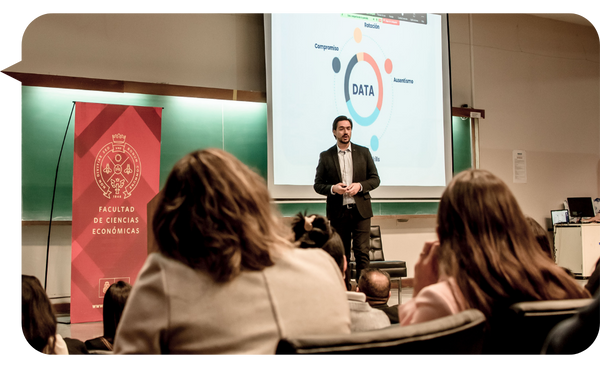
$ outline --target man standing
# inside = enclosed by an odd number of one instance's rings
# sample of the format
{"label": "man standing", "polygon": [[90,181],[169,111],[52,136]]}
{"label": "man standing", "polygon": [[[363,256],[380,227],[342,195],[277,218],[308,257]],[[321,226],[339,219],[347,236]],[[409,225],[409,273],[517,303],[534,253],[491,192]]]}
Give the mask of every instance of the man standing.
{"label": "man standing", "polygon": [[[380,181],[376,167],[368,148],[351,143],[352,121],[345,116],[338,116],[333,123],[333,133],[337,144],[320,154],[314,184],[314,189],[317,193],[327,196],[326,207],[326,213],[331,225],[340,235],[344,245],[346,259],[350,260],[351,242],[356,264],[356,276],[360,275],[361,270],[369,266],[369,240],[372,212],[370,196],[369,192],[379,186]],[[350,277],[350,270],[347,268],[345,281],[347,290],[351,290]]]}

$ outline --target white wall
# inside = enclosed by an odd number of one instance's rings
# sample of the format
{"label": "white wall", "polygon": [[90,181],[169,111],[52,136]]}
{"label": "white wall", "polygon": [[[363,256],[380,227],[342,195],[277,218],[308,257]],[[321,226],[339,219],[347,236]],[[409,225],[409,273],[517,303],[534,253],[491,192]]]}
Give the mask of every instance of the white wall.
{"label": "white wall", "polygon": [[[486,111],[486,118],[480,121],[480,167],[491,171],[503,179],[515,194],[525,213],[544,225],[552,209],[560,208],[563,200],[570,196],[600,196],[600,132],[599,45],[595,28],[527,15],[451,14],[450,23],[453,106],[465,104]],[[174,16],[98,15],[92,16],[50,14],[36,19],[27,30],[23,42],[23,61],[7,69],[11,71],[175,84],[231,89],[265,91],[264,52],[261,15],[214,15]],[[435,219],[412,219],[403,224],[391,219],[379,219],[372,222],[382,226],[386,258],[406,260],[410,277],[424,241],[435,238]],[[23,228],[23,271],[39,274],[40,251],[45,252],[46,233]],[[54,265],[57,279],[50,282],[49,294],[60,295],[69,283],[66,270],[70,261],[68,252],[59,250]],[[512,183],[512,150],[527,151],[527,184]],[[64,246],[69,247],[70,236],[60,236]]]}
{"label": "white wall", "polygon": [[[449,16],[453,104],[456,108],[466,103],[471,107],[485,110],[486,118],[480,120],[480,168],[488,170],[503,179],[514,193],[524,212],[546,227],[551,210],[561,208],[566,197],[583,196],[594,198],[600,196],[600,112],[599,39],[594,28],[529,15],[453,14]],[[392,220],[381,221],[386,258],[407,260],[409,278],[413,276],[413,268],[425,240],[435,238],[435,219],[412,219],[405,223],[396,223]],[[512,150],[525,150],[527,155],[527,184],[513,183]]]}
{"label": "white wall", "polygon": [[[486,119],[480,121],[481,168],[492,171],[507,183],[521,204],[523,211],[544,225],[552,209],[562,208],[562,203],[568,196],[584,196],[595,197],[599,195],[597,173],[600,152],[599,65],[599,52],[598,35],[593,28],[527,15],[452,15],[451,20],[453,81],[457,81],[454,90],[453,106],[465,103],[486,110]],[[512,150],[525,150],[527,154],[527,184],[515,184],[512,178]],[[458,79],[472,82],[472,89]]]}
{"label": "white wall", "polygon": [[[48,262],[47,293],[50,298],[70,297],[71,261],[71,225],[65,225],[57,222],[52,224]],[[22,251],[21,270],[23,274],[36,276],[44,286],[45,276],[46,258],[48,235],[48,225],[27,225],[22,227]],[[66,300],[60,299],[53,299],[54,302],[63,302]]]}
{"label": "white wall", "polygon": [[263,14],[45,14],[32,21],[23,35],[22,61],[6,69],[8,71],[116,80],[254,91],[266,91]]}

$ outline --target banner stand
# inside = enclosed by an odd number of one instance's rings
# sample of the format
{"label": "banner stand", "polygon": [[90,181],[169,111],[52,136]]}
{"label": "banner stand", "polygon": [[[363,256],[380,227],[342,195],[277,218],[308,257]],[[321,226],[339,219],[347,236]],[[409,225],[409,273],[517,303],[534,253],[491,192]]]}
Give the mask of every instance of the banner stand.
{"label": "banner stand", "polygon": [[162,108],[76,102],[73,171],[72,249],[71,258],[71,299],[70,322],[75,323],[101,321],[104,295],[109,286],[118,281],[124,281],[133,285],[147,255],[147,203],[159,192],[161,126]]}

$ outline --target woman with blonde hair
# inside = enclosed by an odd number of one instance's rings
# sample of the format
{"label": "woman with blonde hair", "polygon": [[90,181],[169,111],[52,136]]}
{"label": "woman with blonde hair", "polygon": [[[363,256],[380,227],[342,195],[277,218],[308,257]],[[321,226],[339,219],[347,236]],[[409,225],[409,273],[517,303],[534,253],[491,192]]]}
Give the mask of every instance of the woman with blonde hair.
{"label": "woman with blonde hair", "polygon": [[340,272],[331,257],[320,249],[299,249],[292,246],[290,229],[273,208],[268,190],[262,178],[230,154],[218,149],[206,149],[190,153],[175,164],[160,195],[151,226],[160,252],[150,254],[135,283],[119,324],[115,341],[115,353],[158,353],[257,354],[274,353],[278,342],[282,337],[324,333],[350,333],[350,318]]}
{"label": "woman with blonde hair", "polygon": [[400,324],[406,325],[425,321],[456,313],[469,308],[480,309],[491,324],[512,304],[525,301],[586,298],[589,294],[547,256],[537,242],[529,225],[516,200],[504,182],[486,170],[467,170],[456,175],[443,193],[439,206],[437,218],[437,232],[439,241],[427,242],[415,267],[414,298],[399,307]]}

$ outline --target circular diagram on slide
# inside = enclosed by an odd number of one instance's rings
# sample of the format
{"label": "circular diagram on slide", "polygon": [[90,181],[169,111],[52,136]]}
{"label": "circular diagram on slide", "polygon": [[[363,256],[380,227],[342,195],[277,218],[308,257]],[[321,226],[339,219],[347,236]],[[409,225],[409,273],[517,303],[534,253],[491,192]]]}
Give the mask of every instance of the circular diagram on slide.
{"label": "circular diagram on slide", "polygon": [[[372,150],[377,152],[380,140],[384,133],[389,122],[393,103],[391,83],[388,78],[382,78],[382,72],[389,75],[393,69],[393,61],[386,57],[381,48],[373,38],[364,36],[360,28],[355,28],[353,36],[340,50],[340,55],[332,59],[332,68],[335,74],[335,81],[334,85],[335,97],[337,102],[343,101],[343,106],[347,109],[348,113],[355,123],[363,127],[369,127],[368,133],[370,137],[368,141]],[[340,73],[345,63],[345,72]]]}

